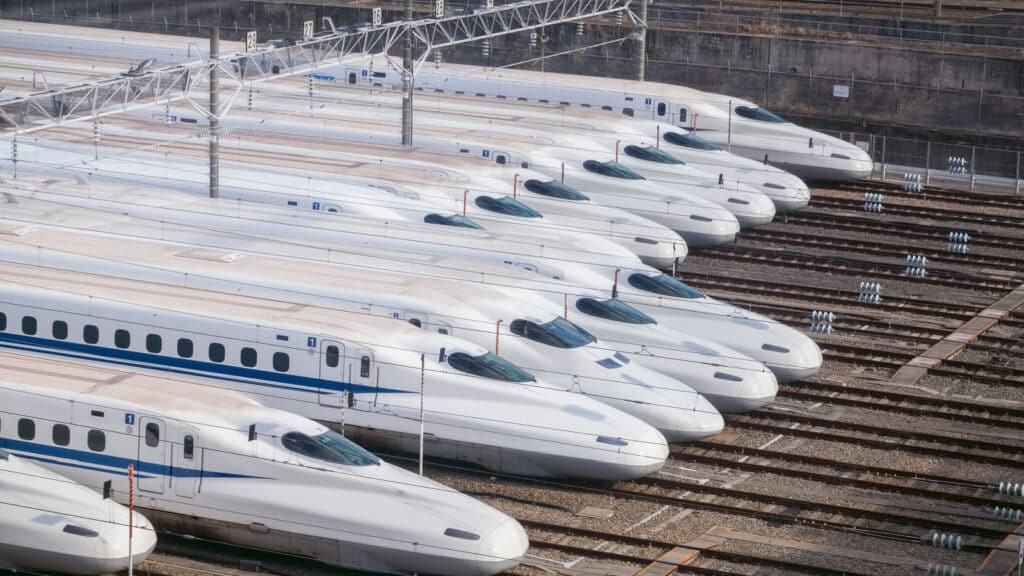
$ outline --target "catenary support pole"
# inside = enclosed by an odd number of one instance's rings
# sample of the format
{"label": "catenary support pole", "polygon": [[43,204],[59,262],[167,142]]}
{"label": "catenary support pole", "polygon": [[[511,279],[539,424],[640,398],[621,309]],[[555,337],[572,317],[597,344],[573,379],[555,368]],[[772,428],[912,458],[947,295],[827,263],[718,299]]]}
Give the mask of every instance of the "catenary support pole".
{"label": "catenary support pole", "polygon": [[212,198],[219,198],[219,71],[216,63],[219,56],[219,27],[213,23],[210,28],[210,60],[212,64],[209,79],[209,195]]}
{"label": "catenary support pole", "polygon": [[[413,36],[411,31],[406,30],[403,49],[403,71],[402,120],[402,146],[412,146],[413,126],[413,84],[414,80],[413,73],[414,64],[413,59]],[[404,7],[404,21],[409,24],[413,19],[413,0],[405,0]]]}
{"label": "catenary support pole", "polygon": [[421,372],[420,395],[420,412],[419,449],[419,475],[423,477],[424,457],[424,440],[425,430],[424,407],[425,381],[425,354],[421,354]]}
{"label": "catenary support pole", "polygon": [[638,33],[636,64],[636,76],[638,81],[645,81],[646,49],[647,29],[648,7],[648,0],[641,0],[639,17],[640,23],[640,29]]}

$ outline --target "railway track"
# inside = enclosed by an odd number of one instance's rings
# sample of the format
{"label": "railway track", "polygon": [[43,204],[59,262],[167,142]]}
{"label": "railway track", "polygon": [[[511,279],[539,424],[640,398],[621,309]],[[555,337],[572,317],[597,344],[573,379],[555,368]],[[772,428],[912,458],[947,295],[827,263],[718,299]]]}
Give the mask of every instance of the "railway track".
{"label": "railway track", "polygon": [[813,416],[775,410],[759,410],[729,418],[729,425],[735,428],[754,430],[831,442],[845,443],[886,450],[901,450],[913,453],[1013,467],[1024,466],[1024,446],[1018,448],[1011,443],[1001,443],[972,438],[960,437],[949,434],[937,434]]}
{"label": "railway track", "polygon": [[818,402],[926,417],[966,422],[999,428],[1024,429],[1024,406],[1006,405],[959,400],[938,396],[927,396],[896,391],[817,382],[794,382],[780,386],[779,397],[808,402]]}
{"label": "railway track", "polygon": [[766,249],[748,246],[733,245],[701,249],[701,255],[721,260],[777,266],[816,272],[857,276],[870,275],[875,279],[900,280],[911,280],[921,282],[928,282],[946,287],[973,290],[985,289],[995,293],[1005,293],[1015,288],[1016,284],[984,274],[972,274],[929,268],[927,278],[911,278],[905,275],[906,262],[889,263],[846,257],[808,255],[797,251],[780,249]]}
{"label": "railway track", "polygon": [[944,248],[922,245],[910,245],[899,242],[882,242],[805,233],[763,228],[742,231],[738,236],[743,240],[774,243],[812,248],[842,250],[884,258],[902,259],[908,254],[921,254],[929,258],[929,271],[936,265],[961,266],[982,266],[1001,267],[1014,271],[1024,270],[1024,258],[982,254],[977,252],[961,255],[951,254]]}
{"label": "railway track", "polygon": [[[970,245],[974,247],[981,246],[1004,249],[1024,248],[1024,237],[1007,233],[946,223],[936,224],[890,218],[884,220],[873,216],[805,209],[798,213],[781,216],[781,220],[786,223],[813,227],[820,230],[824,227],[831,230],[855,232],[878,235],[899,234],[901,238],[912,239],[925,238],[941,242],[948,242],[948,236],[950,231],[966,232],[971,236]],[[1019,229],[1018,225],[1011,229]]]}
{"label": "railway track", "polygon": [[967,192],[957,189],[928,186],[919,192],[911,192],[903,189],[901,185],[885,182],[854,182],[831,185],[826,188],[815,188],[814,195],[828,194],[832,191],[853,193],[860,194],[872,192],[884,192],[888,198],[896,198],[903,199],[913,202],[920,202],[920,200],[965,203],[975,207],[1024,210],[1024,198],[1012,195],[998,194],[989,194],[978,192]]}
{"label": "railway track", "polygon": [[[654,538],[639,538],[613,533],[520,518],[520,523],[528,530],[532,547],[543,550],[549,549],[581,557],[593,557],[635,564],[639,567],[658,561],[674,567],[677,572],[684,574],[697,574],[713,576],[731,576],[750,573],[748,567],[762,567],[804,574],[827,576],[868,576],[873,573],[826,568],[816,565],[781,559],[759,557],[754,555],[709,548],[700,550],[701,558],[737,565],[734,569],[704,567],[688,563],[667,561],[663,559],[664,555],[678,547],[675,543]],[[637,548],[644,551],[623,552],[601,549],[602,544],[610,542]],[[567,535],[584,541],[573,545],[563,541]],[[650,547],[658,547],[653,552]]]}
{"label": "railway track", "polygon": [[[986,552],[1006,535],[1006,529],[965,523],[963,516],[952,522],[895,512],[870,510],[858,505],[841,505],[771,494],[764,494],[733,488],[673,480],[651,476],[640,480],[618,484],[610,490],[615,495],[630,498],[653,498],[653,502],[663,503],[669,501],[692,508],[759,518],[767,521],[797,524],[809,524],[819,528],[845,532],[855,532],[874,537],[922,543],[922,532],[909,533],[898,528],[911,528],[961,534],[994,540],[991,544],[968,544],[970,551]],[[709,494],[720,497],[712,502],[703,497]],[[659,490],[668,490],[671,494],[661,494]],[[687,495],[699,489],[699,494]],[[638,486],[635,490],[625,486]],[[766,506],[760,509],[754,504]]]}
{"label": "railway track", "polygon": [[[991,492],[993,487],[965,481],[955,483],[946,481],[941,484],[946,489],[926,488],[918,486],[923,481],[932,482],[912,473],[889,469],[885,469],[885,481],[849,476],[850,472],[873,476],[878,474],[868,471],[871,467],[831,462],[814,462],[811,458],[795,457],[783,452],[727,446],[706,442],[697,442],[689,445],[683,450],[673,449],[673,457],[684,462],[757,473],[779,475],[831,485],[863,489],[892,494],[906,495],[985,508],[1015,504],[995,496],[978,496],[977,492]],[[991,520],[993,515],[989,515],[977,519]],[[952,491],[949,488],[961,489],[960,493]],[[760,462],[752,462],[750,458],[757,458]]]}
{"label": "railway track", "polygon": [[[958,378],[968,378],[973,381],[1013,388],[1024,388],[1024,370],[1007,366],[1003,366],[958,360],[946,360],[940,365],[930,368],[929,372],[933,374]],[[849,361],[859,364],[882,365],[897,369],[917,355],[913,352],[890,350],[879,351],[876,346],[858,346],[851,343],[822,343],[822,353],[827,358]]]}
{"label": "railway track", "polygon": [[[1004,215],[996,215],[956,209],[934,207],[925,205],[921,206],[906,206],[885,202],[883,214],[892,216],[907,217],[923,219],[940,219],[947,222],[965,223],[978,225],[1012,227],[1019,225],[1021,218]],[[824,198],[812,195],[810,206],[818,209],[837,210],[863,210],[864,199],[850,199]]]}

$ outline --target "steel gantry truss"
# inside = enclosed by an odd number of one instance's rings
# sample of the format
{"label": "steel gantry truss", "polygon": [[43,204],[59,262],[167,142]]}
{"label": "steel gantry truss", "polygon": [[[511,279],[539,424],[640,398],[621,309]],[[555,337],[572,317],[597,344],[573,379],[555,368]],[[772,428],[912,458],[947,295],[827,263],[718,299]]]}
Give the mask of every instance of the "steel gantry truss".
{"label": "steel gantry truss", "polygon": [[408,34],[424,48],[418,60],[421,64],[433,50],[617,12],[626,12],[634,23],[643,26],[629,8],[631,0],[528,0],[440,18],[393,22],[382,25],[333,29],[323,34],[287,45],[259,48],[253,51],[156,69],[132,70],[122,76],[0,101],[0,132],[26,133],[69,122],[91,119],[151,105],[186,100],[206,115],[223,116],[231,106],[234,96],[225,99],[218,110],[209,110],[192,94],[208,88],[210,73],[216,67],[222,82],[232,86],[235,96],[245,83],[260,82],[291,75],[308,73],[353,57],[388,52]]}

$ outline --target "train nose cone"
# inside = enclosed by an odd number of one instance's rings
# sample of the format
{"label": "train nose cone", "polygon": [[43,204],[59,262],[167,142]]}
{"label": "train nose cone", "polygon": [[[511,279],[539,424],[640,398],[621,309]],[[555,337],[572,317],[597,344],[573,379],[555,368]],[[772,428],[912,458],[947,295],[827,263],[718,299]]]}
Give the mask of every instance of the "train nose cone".
{"label": "train nose cone", "polygon": [[513,568],[519,564],[529,545],[527,534],[521,525],[514,518],[509,518],[481,539],[477,552],[480,557],[478,573],[482,576],[500,573]]}
{"label": "train nose cone", "polygon": [[765,362],[774,373],[778,381],[783,383],[799,380],[813,376],[820,370],[823,360],[820,348],[814,341],[805,335],[793,329],[789,329],[784,343],[780,344],[765,343],[761,348],[773,355],[778,355],[778,359],[769,359]]}
{"label": "train nose cone", "polygon": [[702,392],[713,405],[722,413],[741,413],[761,408],[774,400],[778,391],[778,381],[774,373],[765,366],[763,370],[759,371],[750,370],[741,372],[737,371],[735,375],[727,370],[721,370],[728,375],[732,375],[736,378],[742,378],[735,386],[723,387],[720,393],[714,393]]}
{"label": "train nose cone", "polygon": [[674,409],[674,426],[661,428],[661,432],[668,442],[687,442],[697,440],[718,434],[724,429],[724,419],[714,405],[701,395],[697,395],[692,409]]}

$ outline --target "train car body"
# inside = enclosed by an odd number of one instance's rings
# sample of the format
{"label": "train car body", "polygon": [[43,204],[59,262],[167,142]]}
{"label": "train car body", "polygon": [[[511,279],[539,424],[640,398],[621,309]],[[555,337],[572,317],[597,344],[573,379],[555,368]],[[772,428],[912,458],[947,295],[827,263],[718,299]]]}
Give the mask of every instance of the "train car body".
{"label": "train car body", "polygon": [[[128,492],[127,464],[137,470],[135,502],[162,531],[317,559],[330,565],[378,572],[484,576],[515,567],[528,545],[524,530],[515,520],[452,489],[386,463],[340,435],[308,419],[266,407],[238,393],[168,378],[142,375],[123,367],[115,368],[27,353],[0,352],[0,444],[11,452],[42,461],[46,468],[92,486],[110,479],[117,498],[125,502]],[[139,544],[152,546],[151,530],[149,540],[141,534]]]}
{"label": "train car body", "polygon": [[[873,164],[868,154],[855,145],[831,136],[793,124],[747,100],[668,84],[508,69],[488,69],[448,64],[435,68],[424,68],[417,74],[416,85],[426,91],[481,95],[510,102],[523,98],[530,102],[552,103],[618,112],[630,117],[665,122],[694,130],[702,137],[736,154],[757,160],[767,157],[768,162],[804,179],[816,181],[847,181],[870,177]],[[339,66],[346,80],[354,84],[399,86],[401,78],[397,71],[385,68],[384,59],[376,59],[376,69],[367,62]]]}
{"label": "train car body", "polygon": [[[535,476],[616,479],[644,476],[659,469],[668,453],[663,435],[645,423],[582,394],[565,392],[476,345],[436,331],[424,331],[398,320],[283,301],[61,270],[57,268],[3,264],[8,282],[0,288],[6,317],[32,317],[36,321],[7,321],[0,344],[53,355],[68,354],[81,358],[203,378],[210,384],[246,393],[269,405],[341,428],[361,442],[402,452],[418,452],[420,412],[426,410],[427,455],[465,462],[504,473]],[[224,251],[197,248],[186,252],[186,258],[220,260]],[[426,395],[420,393],[424,381],[428,386]]]}
{"label": "train car body", "polygon": [[[156,545],[156,534],[148,519],[140,511],[130,515],[127,508],[83,485],[34,463],[31,456],[24,458],[12,454],[0,446],[0,570],[57,572],[78,575],[98,575],[126,570],[129,564],[143,562]],[[10,410],[5,401],[0,410]],[[131,537],[131,556],[129,560],[129,537]],[[129,522],[133,533],[129,536]]]}

